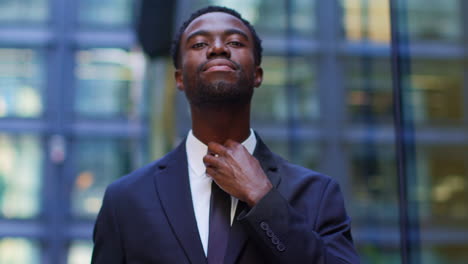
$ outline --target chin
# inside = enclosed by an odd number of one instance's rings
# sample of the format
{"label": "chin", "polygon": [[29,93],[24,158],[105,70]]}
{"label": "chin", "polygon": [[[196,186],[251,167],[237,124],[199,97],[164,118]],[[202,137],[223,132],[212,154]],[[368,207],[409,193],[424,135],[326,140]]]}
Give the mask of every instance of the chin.
{"label": "chin", "polygon": [[233,106],[239,106],[244,105],[250,103],[253,93],[253,88],[247,88],[250,86],[241,86],[237,83],[233,83],[227,82],[224,80],[201,85],[198,87],[197,91],[186,94],[190,102],[194,105],[200,107],[225,107],[230,105]]}

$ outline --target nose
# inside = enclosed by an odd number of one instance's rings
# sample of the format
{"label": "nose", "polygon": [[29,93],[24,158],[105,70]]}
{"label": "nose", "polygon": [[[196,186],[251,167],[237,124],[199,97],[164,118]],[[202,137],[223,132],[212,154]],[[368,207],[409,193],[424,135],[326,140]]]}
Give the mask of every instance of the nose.
{"label": "nose", "polygon": [[217,57],[223,57],[230,58],[231,54],[230,49],[221,40],[216,40],[207,51],[207,58],[209,59]]}

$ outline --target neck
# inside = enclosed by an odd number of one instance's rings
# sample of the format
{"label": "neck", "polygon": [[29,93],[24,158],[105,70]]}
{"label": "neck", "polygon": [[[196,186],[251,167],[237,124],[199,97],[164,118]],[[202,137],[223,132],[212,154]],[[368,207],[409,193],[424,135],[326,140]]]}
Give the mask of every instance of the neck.
{"label": "neck", "polygon": [[247,139],[250,133],[250,104],[241,107],[237,106],[230,107],[225,106],[206,108],[199,108],[195,106],[191,106],[192,122],[193,135],[206,145],[210,142],[215,142],[220,144],[224,144],[229,139],[233,140],[240,143]]}

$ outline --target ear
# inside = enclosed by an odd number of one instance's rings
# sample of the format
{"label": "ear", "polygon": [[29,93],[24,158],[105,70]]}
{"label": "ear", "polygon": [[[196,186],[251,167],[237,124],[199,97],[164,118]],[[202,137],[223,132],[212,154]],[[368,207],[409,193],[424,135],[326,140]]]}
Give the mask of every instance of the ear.
{"label": "ear", "polygon": [[184,91],[183,76],[181,69],[176,69],[175,73],[174,74],[175,79],[176,83],[177,89],[181,91]]}
{"label": "ear", "polygon": [[256,66],[254,80],[254,87],[258,88],[262,83],[263,79],[263,70],[260,66]]}

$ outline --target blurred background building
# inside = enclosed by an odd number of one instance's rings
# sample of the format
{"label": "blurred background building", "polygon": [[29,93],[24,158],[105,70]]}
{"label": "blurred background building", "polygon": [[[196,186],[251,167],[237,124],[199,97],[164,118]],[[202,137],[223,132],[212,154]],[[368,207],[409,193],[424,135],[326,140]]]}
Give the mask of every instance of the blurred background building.
{"label": "blurred background building", "polygon": [[[340,181],[353,222],[354,238],[363,263],[446,263],[457,264],[468,263],[468,69],[468,2],[463,0],[279,0],[177,0],[155,9],[154,18],[168,17],[160,26],[148,29],[157,39],[171,33],[196,8],[209,4],[224,5],[236,9],[252,22],[263,39],[265,80],[254,96],[253,109],[253,126],[273,150],[294,162],[330,175]],[[89,263],[92,247],[92,228],[105,188],[109,183],[142,165],[160,157],[183,139],[190,127],[189,111],[183,95],[175,90],[172,65],[166,49],[156,50],[151,59],[142,52],[135,33],[143,0],[0,0],[0,264],[76,264]],[[398,112],[394,103],[395,87],[401,87],[402,112]],[[395,61],[395,54],[405,59]],[[391,13],[390,2],[396,7]],[[401,42],[394,42],[399,35]]]}

